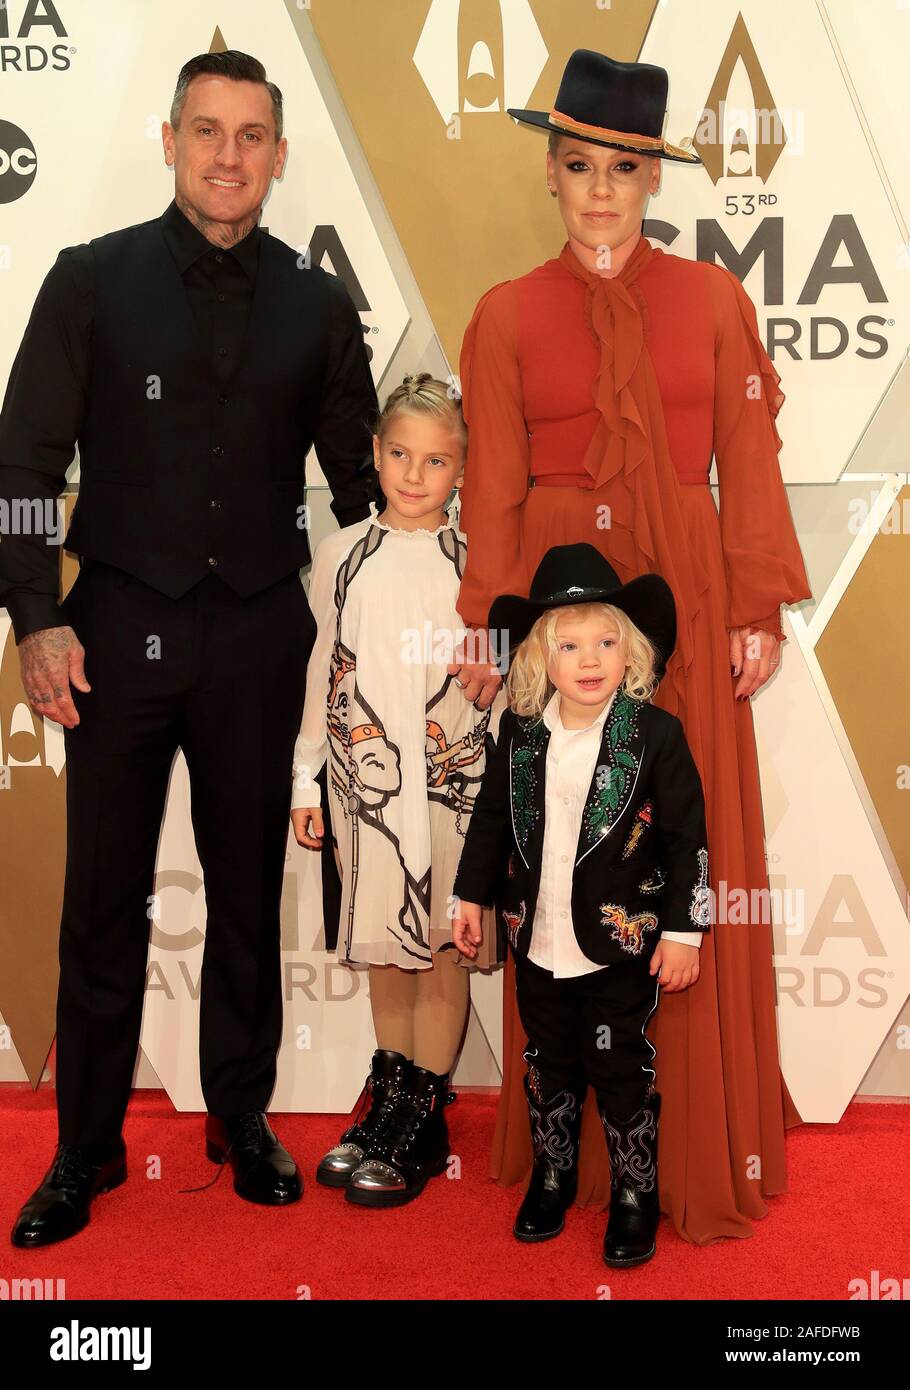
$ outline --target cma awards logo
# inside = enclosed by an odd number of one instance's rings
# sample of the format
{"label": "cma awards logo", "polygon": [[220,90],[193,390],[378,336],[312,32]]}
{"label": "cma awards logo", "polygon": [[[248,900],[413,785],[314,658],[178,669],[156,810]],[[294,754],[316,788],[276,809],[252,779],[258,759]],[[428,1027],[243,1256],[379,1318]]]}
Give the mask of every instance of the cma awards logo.
{"label": "cma awards logo", "polygon": [[789,139],[784,122],[785,114],[796,129],[796,137],[790,147],[790,153],[803,152],[803,112],[785,113],[778,109],[741,14],[737,19],[719,66],[694,137],[694,144],[714,185],[722,178],[734,179],[756,177],[765,185]]}
{"label": "cma awards logo", "polygon": [[528,0],[433,0],[412,59],[443,121],[458,126],[464,117],[505,112],[508,106],[523,107],[530,97],[548,59],[548,52]]}
{"label": "cma awards logo", "polygon": [[[812,167],[803,162],[795,179],[781,158],[805,155],[805,108],[779,108],[741,13],[737,18],[708,93],[693,139],[712,184],[719,189],[723,202],[721,217],[696,216],[706,203],[703,191],[693,184],[696,259],[723,265],[743,281],[757,264],[763,274],[760,301],[765,308],[793,304],[787,315],[766,317],[766,348],[773,361],[785,353],[790,360],[831,361],[848,352],[861,359],[876,360],[891,350],[887,331],[895,319],[880,312],[861,314],[851,323],[831,314],[802,313],[805,306],[815,307],[829,287],[857,285],[869,305],[888,305],[888,296],[856,216],[831,207],[814,256],[800,271],[795,292],[785,291],[784,196],[788,201],[791,220],[802,217],[806,227],[838,192],[825,182],[812,183]],[[645,219],[645,235],[670,247],[681,230],[669,221]],[[868,212],[866,232],[875,227]],[[773,177],[778,191],[768,186]]]}
{"label": "cma awards logo", "polygon": [[30,188],[35,179],[37,168],[37,155],[31,140],[20,128],[7,121],[0,120],[0,204],[12,203],[25,194]]}
{"label": "cma awards logo", "polygon": [[53,0],[0,0],[0,72],[31,72],[47,70],[64,71],[71,67],[71,55],[77,50],[67,43],[53,42],[53,38],[66,40],[69,35]]}

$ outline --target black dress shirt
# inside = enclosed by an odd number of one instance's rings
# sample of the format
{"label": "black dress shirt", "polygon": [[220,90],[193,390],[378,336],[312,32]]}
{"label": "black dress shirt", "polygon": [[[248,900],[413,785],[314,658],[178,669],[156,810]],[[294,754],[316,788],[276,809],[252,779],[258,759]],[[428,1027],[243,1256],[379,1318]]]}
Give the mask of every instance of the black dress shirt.
{"label": "black dress shirt", "polygon": [[[59,624],[59,547],[48,543],[42,526],[31,534],[9,534],[9,519],[32,507],[31,516],[48,515],[65,484],[65,473],[73,460],[90,381],[94,289],[94,255],[90,243],[63,249],[42,284],[10,374],[0,420],[0,599],[10,610],[17,642],[31,632]],[[257,226],[231,248],[222,249],[209,242],[172,201],[161,219],[163,234],[185,286],[194,314],[210,346],[215,379],[227,384],[242,350],[257,276],[262,230]],[[321,458],[350,457],[353,434],[377,399],[361,343],[337,330],[327,346],[328,366],[316,446]],[[365,408],[351,414],[352,394]],[[366,505],[341,523],[361,519]]]}

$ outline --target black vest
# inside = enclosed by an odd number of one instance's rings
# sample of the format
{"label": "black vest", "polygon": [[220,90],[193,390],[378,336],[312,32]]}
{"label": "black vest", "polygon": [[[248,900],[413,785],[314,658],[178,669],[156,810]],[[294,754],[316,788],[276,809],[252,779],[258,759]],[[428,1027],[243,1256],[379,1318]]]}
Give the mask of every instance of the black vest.
{"label": "black vest", "polygon": [[[319,417],[331,317],[345,286],[320,268],[298,269],[295,251],[264,233],[247,329],[236,370],[226,387],[217,381],[184,284],[156,219],[94,239],[95,285],[91,380],[79,444],[81,468],[79,494],[65,544],[70,550],[124,569],[170,597],[178,598],[210,571],[245,598],[309,563],[303,467]],[[371,440],[364,429],[364,456]]]}

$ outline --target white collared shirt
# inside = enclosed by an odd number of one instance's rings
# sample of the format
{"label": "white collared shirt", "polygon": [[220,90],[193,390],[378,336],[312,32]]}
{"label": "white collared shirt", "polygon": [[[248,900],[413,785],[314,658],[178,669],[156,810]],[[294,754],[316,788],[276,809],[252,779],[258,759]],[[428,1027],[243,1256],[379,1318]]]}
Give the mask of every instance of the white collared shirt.
{"label": "white collared shirt", "polygon": [[[546,759],[546,799],[540,882],[528,958],[538,966],[552,972],[555,978],[568,978],[608,968],[591,961],[580,949],[572,924],[571,907],[573,872],[584,807],[602,740],[604,724],[615,699],[616,691],[590,726],[580,729],[566,729],[561,720],[559,691],[555,691],[541,715],[550,733]],[[700,947],[702,932],[665,932],[662,938]]]}

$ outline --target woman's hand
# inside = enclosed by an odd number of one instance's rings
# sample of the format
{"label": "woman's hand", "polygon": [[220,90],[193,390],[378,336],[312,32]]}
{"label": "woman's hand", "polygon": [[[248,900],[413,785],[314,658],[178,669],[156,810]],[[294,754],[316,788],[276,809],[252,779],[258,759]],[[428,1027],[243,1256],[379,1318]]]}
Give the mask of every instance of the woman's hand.
{"label": "woman's hand", "polygon": [[313,808],[299,808],[291,811],[291,818],[296,840],[300,845],[313,850],[322,849],[324,830],[324,826],[322,810],[318,807]]}
{"label": "woman's hand", "polygon": [[482,909],[481,905],[460,900],[457,905],[459,914],[453,917],[452,929],[454,943],[459,951],[472,960],[477,958],[479,946],[482,944],[483,938],[481,923]]}
{"label": "woman's hand", "polygon": [[491,647],[488,634],[482,630],[471,631],[471,651],[467,652],[467,641],[462,641],[455,653],[455,659],[447,668],[448,674],[454,676],[466,699],[475,704],[478,709],[485,709],[492,703],[502,682],[501,676],[495,664],[490,663]]}
{"label": "woman's hand", "polygon": [[659,939],[650,961],[649,972],[652,976],[660,971],[659,983],[665,992],[678,992],[695,983],[699,976],[700,969],[699,954],[700,948],[675,941],[666,941]]}
{"label": "woman's hand", "polygon": [[773,675],[779,664],[781,644],[777,638],[767,631],[747,626],[729,630],[730,644],[730,658],[732,674],[739,677],[733,693],[737,699],[745,699],[753,694]]}

